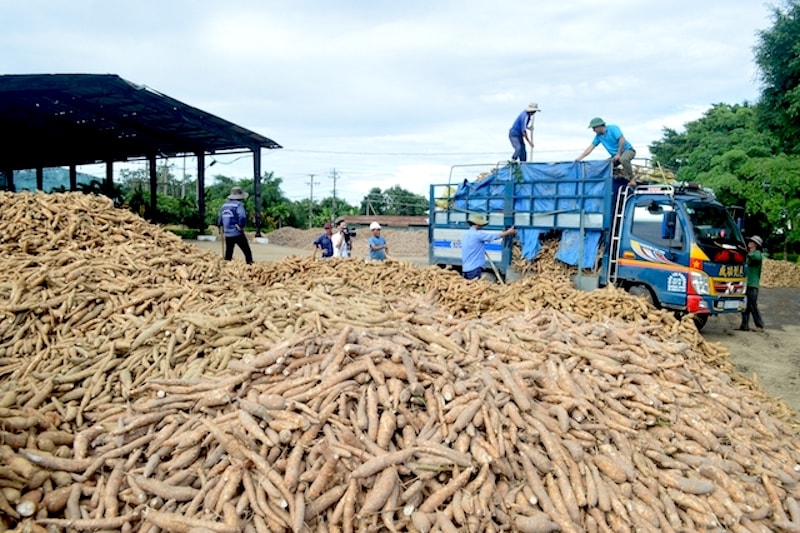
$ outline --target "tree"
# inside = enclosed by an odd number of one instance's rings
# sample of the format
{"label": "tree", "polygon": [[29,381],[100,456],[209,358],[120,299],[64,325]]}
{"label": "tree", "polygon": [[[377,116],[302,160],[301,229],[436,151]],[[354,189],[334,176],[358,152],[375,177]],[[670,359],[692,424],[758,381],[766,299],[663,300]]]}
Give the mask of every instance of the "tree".
{"label": "tree", "polygon": [[417,216],[421,216],[426,214],[429,208],[428,199],[423,196],[412,193],[402,188],[398,185],[396,185],[382,192],[380,188],[372,188],[362,201],[360,212],[365,214],[386,215]]}
{"label": "tree", "polygon": [[348,215],[353,215],[358,212],[357,208],[351,205],[346,201],[341,198],[331,196],[323,199],[318,202],[318,207],[327,213],[327,220],[332,220],[341,216]]}
{"label": "tree", "polygon": [[384,215],[384,202],[385,200],[380,188],[374,186],[364,198],[361,203],[359,212],[367,215]]}
{"label": "tree", "polygon": [[148,168],[141,168],[133,170],[125,169],[120,170],[121,193],[130,209],[144,217],[157,223],[170,224],[185,224],[194,227],[197,208],[194,187],[190,187],[191,193],[181,198],[182,191],[186,189],[185,184],[172,174],[172,166],[165,162],[156,167],[157,194],[156,199],[156,212],[150,212],[150,176]]}
{"label": "tree", "polygon": [[797,235],[797,222],[790,207],[800,200],[800,157],[779,153],[777,140],[773,134],[760,128],[756,108],[748,105],[716,104],[698,120],[686,124],[686,131],[682,133],[665,129],[663,139],[653,143],[650,148],[657,161],[666,166],[678,167],[678,179],[697,182],[714,190],[719,200],[726,205],[741,205],[746,209],[746,233],[772,237],[772,243],[781,243],[786,247],[793,246],[800,242]]}
{"label": "tree", "polygon": [[761,101],[761,121],[779,138],[781,150],[789,154],[800,154],[800,43],[800,3],[796,0],[786,0],[784,8],[772,7],[773,27],[759,32],[759,40],[755,48],[755,62],[759,67],[762,84]]}
{"label": "tree", "polygon": [[288,203],[278,203],[280,204],[275,204],[265,210],[266,215],[270,226],[272,226],[267,229],[281,228],[291,216],[291,211]]}
{"label": "tree", "polygon": [[686,124],[684,134],[668,128],[663,129],[664,138],[651,144],[649,148],[654,160],[663,166],[677,170],[679,179],[687,181],[696,181],[699,173],[710,171],[713,158],[732,149],[742,149],[748,157],[765,157],[777,153],[775,137],[769,132],[762,131],[759,127],[756,109],[746,102],[742,104],[715,104],[699,119]]}

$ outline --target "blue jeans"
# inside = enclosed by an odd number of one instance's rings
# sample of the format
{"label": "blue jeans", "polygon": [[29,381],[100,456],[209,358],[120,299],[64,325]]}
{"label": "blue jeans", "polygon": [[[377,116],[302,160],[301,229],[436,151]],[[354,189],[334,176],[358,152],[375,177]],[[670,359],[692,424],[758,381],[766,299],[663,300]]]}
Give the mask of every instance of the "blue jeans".
{"label": "blue jeans", "polygon": [[462,276],[467,280],[478,279],[481,277],[483,269],[481,267],[468,271],[462,272]]}
{"label": "blue jeans", "polygon": [[509,139],[513,148],[514,148],[514,152],[512,156],[512,160],[521,161],[526,161],[527,157],[526,150],[523,137],[512,132],[509,132]]}

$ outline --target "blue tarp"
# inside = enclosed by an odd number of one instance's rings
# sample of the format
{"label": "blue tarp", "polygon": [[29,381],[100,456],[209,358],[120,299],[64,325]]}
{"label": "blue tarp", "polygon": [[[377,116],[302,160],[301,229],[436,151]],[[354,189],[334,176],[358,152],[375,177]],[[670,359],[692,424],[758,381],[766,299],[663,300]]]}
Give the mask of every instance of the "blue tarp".
{"label": "blue tarp", "polygon": [[[572,266],[576,266],[578,262],[581,247],[579,230],[563,230],[561,240],[555,258],[560,261]],[[584,234],[582,268],[594,268],[601,232],[594,230],[585,230]]]}
{"label": "blue tarp", "polygon": [[[584,214],[603,213],[606,195],[614,193],[605,189],[610,185],[611,161],[584,161],[579,163],[572,162],[552,163],[527,163],[519,165],[509,165],[499,168],[480,181],[464,181],[452,197],[455,210],[471,213],[481,213],[487,215],[492,212],[503,212],[506,202],[506,186],[510,181],[514,183],[513,211],[538,214],[567,213],[576,213],[582,210]],[[571,265],[577,265],[580,245],[579,232],[565,230],[556,258]],[[534,259],[540,247],[539,239],[544,230],[536,228],[518,228],[517,238],[522,245],[523,256],[529,260]],[[585,268],[593,267],[601,232],[587,230],[585,234],[583,263]]]}
{"label": "blue tarp", "polygon": [[541,247],[539,238],[543,230],[524,228],[526,229],[519,229],[516,235],[521,244],[522,252],[522,256],[529,261],[534,259]]}

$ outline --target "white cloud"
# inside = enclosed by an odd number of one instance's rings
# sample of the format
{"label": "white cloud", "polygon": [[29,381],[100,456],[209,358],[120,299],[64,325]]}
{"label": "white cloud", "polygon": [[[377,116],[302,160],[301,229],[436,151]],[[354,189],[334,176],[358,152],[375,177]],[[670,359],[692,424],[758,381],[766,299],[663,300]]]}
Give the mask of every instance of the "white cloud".
{"label": "white cloud", "polygon": [[[309,196],[308,174],[316,174],[322,196],[332,190],[331,169],[341,174],[337,190],[356,205],[372,186],[386,188],[397,184],[423,195],[431,182],[446,182],[451,164],[496,163],[512,154],[506,133],[513,119],[529,101],[537,101],[543,110],[536,120],[534,160],[571,160],[591,141],[591,132],[585,128],[590,118],[598,115],[620,126],[643,157],[665,127],[680,129],[716,102],[737,103],[758,98],[758,86],[752,51],[758,30],[770,27],[769,8],[757,2],[733,4],[724,0],[653,2],[618,0],[544,3],[509,0],[408,0],[404,2],[236,0],[221,3],[210,0],[122,3],[75,0],[68,3],[31,0],[0,3],[0,16],[6,23],[0,38],[0,71],[7,73],[83,72],[115,73],[277,140],[285,149],[264,154],[262,169],[283,178],[285,193],[294,200]],[[250,175],[252,162],[246,159],[214,168],[238,178]]]}

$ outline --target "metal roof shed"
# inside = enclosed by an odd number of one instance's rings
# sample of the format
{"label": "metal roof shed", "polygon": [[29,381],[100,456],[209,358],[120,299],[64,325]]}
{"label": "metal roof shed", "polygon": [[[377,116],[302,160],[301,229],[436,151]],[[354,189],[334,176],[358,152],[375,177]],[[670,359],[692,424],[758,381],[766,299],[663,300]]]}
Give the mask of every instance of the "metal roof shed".
{"label": "metal roof shed", "polygon": [[197,156],[198,212],[204,218],[205,155],[252,152],[257,226],[260,222],[261,149],[281,149],[278,143],[254,132],[141,85],[137,85],[112,74],[47,74],[42,75],[0,75],[0,125],[6,133],[0,147],[0,168],[6,175],[7,188],[13,190],[13,170],[37,169],[37,176],[41,176],[43,168],[69,166],[71,175],[70,186],[74,189],[75,165],[106,163],[106,183],[113,183],[113,163],[145,159],[150,161],[150,207],[155,211],[156,193],[156,158]]}

